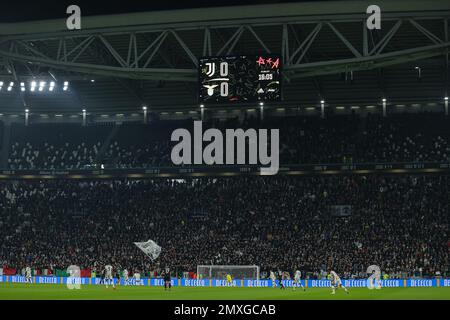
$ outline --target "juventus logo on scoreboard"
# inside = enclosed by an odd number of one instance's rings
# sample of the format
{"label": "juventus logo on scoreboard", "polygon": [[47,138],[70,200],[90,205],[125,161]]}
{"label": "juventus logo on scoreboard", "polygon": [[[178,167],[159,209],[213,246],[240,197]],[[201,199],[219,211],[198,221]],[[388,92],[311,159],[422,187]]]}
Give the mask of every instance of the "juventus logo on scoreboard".
{"label": "juventus logo on scoreboard", "polygon": [[213,78],[216,72],[216,62],[210,62],[206,63],[206,69],[207,67],[206,76],[210,78],[209,82],[216,82],[220,84],[214,84],[212,85],[208,84],[204,84],[204,87],[207,88],[207,92],[208,96],[214,96],[214,90],[216,87],[220,87],[220,96],[227,97],[229,93],[228,86],[228,82],[230,79],[226,77],[228,77],[228,62],[224,61],[225,62],[220,62],[219,67],[219,78]]}

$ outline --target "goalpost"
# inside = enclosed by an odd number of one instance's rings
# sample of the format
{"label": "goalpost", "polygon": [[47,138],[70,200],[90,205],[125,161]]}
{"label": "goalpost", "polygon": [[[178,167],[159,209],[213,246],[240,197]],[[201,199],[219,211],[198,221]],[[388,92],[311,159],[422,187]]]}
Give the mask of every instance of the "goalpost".
{"label": "goalpost", "polygon": [[260,280],[260,270],[259,266],[253,265],[197,265],[197,279],[225,279],[228,274],[234,279],[241,280]]}

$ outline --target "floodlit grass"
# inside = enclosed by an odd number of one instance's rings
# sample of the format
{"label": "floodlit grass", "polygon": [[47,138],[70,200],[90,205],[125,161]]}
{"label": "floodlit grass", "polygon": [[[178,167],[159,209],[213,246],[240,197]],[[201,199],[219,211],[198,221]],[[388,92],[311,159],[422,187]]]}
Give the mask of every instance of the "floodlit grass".
{"label": "floodlit grass", "polygon": [[233,299],[244,300],[263,300],[267,299],[282,300],[388,300],[404,299],[409,300],[426,300],[431,299],[450,300],[450,287],[418,288],[384,288],[380,290],[370,290],[366,288],[350,288],[350,294],[346,294],[343,290],[338,290],[334,296],[330,294],[331,290],[326,288],[310,288],[305,292],[299,288],[295,291],[290,288],[283,290],[276,288],[249,288],[227,287],[173,287],[171,291],[166,291],[161,287],[150,287],[120,286],[115,289],[97,285],[83,285],[80,290],[69,290],[65,285],[41,284],[22,284],[0,283],[0,300],[14,300],[18,299],[35,300],[121,300],[203,300],[229,300]]}

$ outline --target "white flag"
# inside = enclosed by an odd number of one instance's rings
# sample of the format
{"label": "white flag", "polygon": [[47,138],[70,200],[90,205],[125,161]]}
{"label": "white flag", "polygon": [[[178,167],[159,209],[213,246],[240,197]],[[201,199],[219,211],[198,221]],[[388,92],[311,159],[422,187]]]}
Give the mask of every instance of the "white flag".
{"label": "white flag", "polygon": [[158,245],[152,240],[148,240],[147,242],[134,242],[135,245],[148,256],[151,260],[155,260],[159,256],[161,251],[161,247]]}

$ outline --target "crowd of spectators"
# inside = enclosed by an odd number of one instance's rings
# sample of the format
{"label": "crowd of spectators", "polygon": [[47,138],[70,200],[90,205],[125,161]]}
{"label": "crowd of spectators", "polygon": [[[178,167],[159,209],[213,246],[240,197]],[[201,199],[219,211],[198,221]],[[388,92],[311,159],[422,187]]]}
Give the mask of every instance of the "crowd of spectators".
{"label": "crowd of spectators", "polygon": [[[324,119],[316,117],[269,117],[263,121],[256,118],[245,119],[213,120],[204,123],[203,129],[214,127],[223,131],[228,128],[257,128],[280,129],[280,164],[321,164],[344,163],[381,162],[450,162],[450,120],[438,114],[390,115],[386,118],[376,115],[361,118],[357,115],[339,116],[331,116]],[[103,164],[107,168],[143,168],[173,165],[170,156],[171,150],[175,143],[170,141],[171,132],[177,128],[185,128],[192,131],[192,121],[157,121],[146,124],[134,124],[110,126],[95,125],[86,127],[48,124],[31,125],[12,132],[8,164],[10,169],[80,169]],[[117,131],[108,138],[112,130]]]}
{"label": "crowd of spectators", "polygon": [[111,126],[82,127],[76,124],[59,124],[49,123],[47,124],[37,124],[26,127],[18,124],[13,125],[11,129],[11,141],[9,149],[8,167],[15,170],[20,169],[43,169],[48,170],[79,169],[86,168],[95,164],[97,161],[102,144],[111,130]]}
{"label": "crowd of spectators", "polygon": [[96,158],[98,154],[100,146],[100,141],[92,145],[88,145],[84,142],[77,144],[72,144],[66,142],[58,146],[45,142],[41,145],[33,145],[28,142],[22,145],[16,142],[11,145],[10,157],[8,161],[10,169],[46,169],[50,170],[61,169],[77,169],[89,167],[92,164],[96,164]]}
{"label": "crowd of spectators", "polygon": [[190,123],[192,126],[192,121],[162,121],[155,122],[150,125],[134,124],[125,124],[120,127],[117,133],[109,144],[102,159],[106,167],[123,169],[153,167],[170,165],[171,144],[170,137],[172,131],[180,127],[188,127]]}
{"label": "crowd of spectators", "polygon": [[[302,270],[305,275],[315,278],[330,267],[348,276],[364,275],[368,265],[379,265],[383,271],[391,275],[416,275],[419,270],[423,276],[450,275],[449,264],[450,237],[449,233],[450,177],[434,175],[370,175],[364,176],[291,177],[287,176],[207,178],[180,180],[157,179],[151,180],[61,181],[18,181],[2,182],[0,190],[0,266],[21,269],[26,265],[44,269],[65,268],[73,264],[86,268],[97,268],[105,264],[143,273],[167,267],[188,272],[195,271],[198,264],[259,265],[265,274],[270,270]],[[162,253],[153,263],[132,243],[150,239],[162,246]],[[336,216],[334,208],[341,205],[351,209],[343,216]]]}

